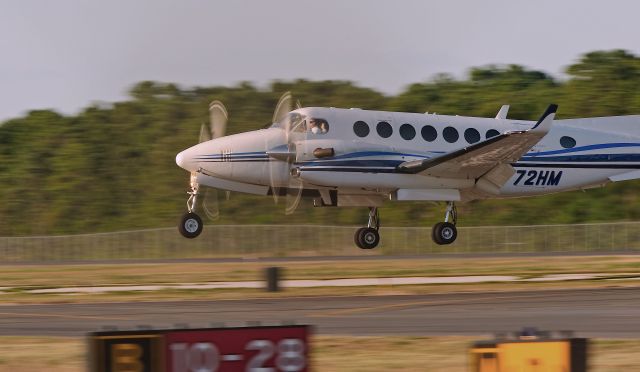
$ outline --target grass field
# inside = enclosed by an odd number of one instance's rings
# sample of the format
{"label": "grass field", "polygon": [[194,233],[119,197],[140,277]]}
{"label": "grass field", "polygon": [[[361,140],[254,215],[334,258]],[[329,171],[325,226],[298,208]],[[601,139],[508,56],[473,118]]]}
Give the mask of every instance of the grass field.
{"label": "grass field", "polygon": [[[591,280],[562,282],[457,284],[433,285],[396,286],[290,289],[280,293],[267,294],[261,289],[175,290],[164,290],[148,292],[132,292],[122,291],[103,294],[34,294],[25,292],[31,289],[77,286],[96,286],[195,283],[218,281],[246,281],[263,280],[263,270],[270,263],[258,262],[236,262],[232,263],[195,263],[51,265],[10,265],[0,266],[0,286],[8,288],[0,296],[3,303],[80,302],[129,300],[165,300],[207,298],[239,298],[271,296],[410,294],[479,290],[485,291],[547,289],[573,287],[589,287],[638,285],[640,280],[631,278],[623,281]],[[615,277],[636,277],[640,275],[640,255],[623,256],[518,257],[514,258],[435,258],[346,261],[318,261],[280,262],[272,264],[283,267],[284,279],[323,279],[377,277],[493,275],[511,275],[528,278],[552,274],[605,273]]]}
{"label": "grass field", "polygon": [[[449,372],[467,371],[469,345],[479,338],[467,337],[357,337],[335,336],[315,336],[313,340],[312,364],[315,371],[359,371],[363,372],[380,371],[445,371]],[[58,372],[74,372],[85,371],[85,344],[83,339],[73,338],[31,337],[0,337],[0,372],[31,372],[51,370]],[[591,346],[589,356],[590,372],[632,371],[640,370],[640,340],[595,340]]]}

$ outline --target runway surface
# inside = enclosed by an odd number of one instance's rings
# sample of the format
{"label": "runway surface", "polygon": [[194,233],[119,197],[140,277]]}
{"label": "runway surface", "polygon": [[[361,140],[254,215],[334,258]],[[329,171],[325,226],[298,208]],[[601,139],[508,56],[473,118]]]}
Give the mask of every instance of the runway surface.
{"label": "runway surface", "polygon": [[400,296],[324,297],[202,301],[29,305],[0,305],[0,335],[35,335],[82,336],[87,332],[100,330],[104,326],[116,326],[120,329],[134,329],[140,325],[158,328],[170,328],[176,325],[195,328],[213,325],[239,326],[248,321],[271,325],[287,322],[316,325],[316,332],[320,334],[376,335],[491,335],[496,332],[512,332],[528,325],[549,331],[570,330],[583,337],[640,338],[640,288],[606,288],[519,292],[479,293],[460,293]]}

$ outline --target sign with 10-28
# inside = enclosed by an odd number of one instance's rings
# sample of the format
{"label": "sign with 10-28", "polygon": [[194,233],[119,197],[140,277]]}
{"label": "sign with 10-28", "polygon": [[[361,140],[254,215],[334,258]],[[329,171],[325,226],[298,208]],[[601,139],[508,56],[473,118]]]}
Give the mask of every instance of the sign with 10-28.
{"label": "sign with 10-28", "polygon": [[234,371],[253,372],[306,372],[310,370],[309,355],[309,346],[310,326],[292,326],[188,329],[98,332],[90,334],[89,340],[91,357],[90,364],[92,371],[101,372],[230,372]]}
{"label": "sign with 10-28", "polygon": [[240,328],[216,330],[203,330],[180,332],[172,332],[166,335],[167,371],[176,372],[217,372],[236,371],[259,372],[295,372],[308,371],[309,358],[307,332],[306,327],[261,327],[256,329]]}

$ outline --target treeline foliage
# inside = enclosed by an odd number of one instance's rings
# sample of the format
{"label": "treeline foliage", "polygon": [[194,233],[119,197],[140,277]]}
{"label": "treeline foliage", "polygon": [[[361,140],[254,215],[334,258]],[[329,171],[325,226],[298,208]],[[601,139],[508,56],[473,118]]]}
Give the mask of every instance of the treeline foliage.
{"label": "treeline foliage", "polygon": [[[199,87],[184,89],[172,84],[142,81],[130,90],[131,100],[112,104],[95,104],[74,116],[64,116],[49,110],[33,111],[24,117],[5,122],[0,127],[0,235],[13,235],[92,232],[157,227],[173,225],[186,208],[188,174],[175,165],[175,153],[196,143],[201,123],[207,120],[208,103],[215,98],[224,101],[230,113],[229,134],[260,128],[270,121],[273,109],[281,93],[290,89],[305,106],[325,106],[467,115],[493,117],[502,104],[511,104],[510,117],[534,120],[551,101],[560,104],[559,118],[635,114],[640,114],[640,57],[622,50],[590,52],[566,69],[567,79],[560,80],[545,73],[514,65],[472,68],[465,80],[441,74],[430,81],[411,85],[396,96],[388,96],[346,81],[311,81],[275,82],[265,91],[245,82],[233,87]],[[459,207],[461,225],[552,223],[622,220],[631,220],[640,218],[639,182],[627,182],[585,192],[572,192],[536,198],[473,202]],[[280,223],[361,224],[367,219],[364,208],[301,208],[292,216],[284,216],[283,205],[275,206],[271,199],[232,193],[230,200],[221,200],[221,223]],[[442,216],[443,208],[429,203],[390,203],[381,211],[384,225],[430,225]]]}

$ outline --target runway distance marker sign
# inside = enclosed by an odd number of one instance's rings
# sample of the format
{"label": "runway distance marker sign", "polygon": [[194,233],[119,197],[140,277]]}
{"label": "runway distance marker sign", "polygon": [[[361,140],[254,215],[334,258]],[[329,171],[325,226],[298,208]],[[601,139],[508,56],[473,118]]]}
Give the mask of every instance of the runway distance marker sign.
{"label": "runway distance marker sign", "polygon": [[97,332],[89,335],[90,353],[90,370],[100,372],[145,372],[149,371],[170,372],[231,372],[235,371],[258,372],[310,372],[309,358],[310,352],[309,339],[311,332],[311,326],[301,325],[294,326],[250,327],[194,329],[174,329],[166,330]]}

